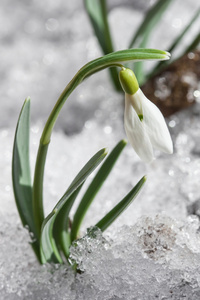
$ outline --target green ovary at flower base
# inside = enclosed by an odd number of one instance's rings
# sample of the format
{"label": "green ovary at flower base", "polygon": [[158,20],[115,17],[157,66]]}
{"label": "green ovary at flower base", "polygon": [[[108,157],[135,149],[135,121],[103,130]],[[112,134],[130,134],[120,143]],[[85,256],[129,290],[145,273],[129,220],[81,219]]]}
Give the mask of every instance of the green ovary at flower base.
{"label": "green ovary at flower base", "polygon": [[119,74],[120,82],[125,93],[125,102],[124,125],[125,129],[128,139],[135,151],[138,155],[144,162],[149,163],[154,159],[153,148],[154,148],[169,154],[173,153],[173,146],[170,134],[163,116],[159,109],[149,100],[145,96],[139,87],[137,80],[132,70],[124,68],[123,67]]}

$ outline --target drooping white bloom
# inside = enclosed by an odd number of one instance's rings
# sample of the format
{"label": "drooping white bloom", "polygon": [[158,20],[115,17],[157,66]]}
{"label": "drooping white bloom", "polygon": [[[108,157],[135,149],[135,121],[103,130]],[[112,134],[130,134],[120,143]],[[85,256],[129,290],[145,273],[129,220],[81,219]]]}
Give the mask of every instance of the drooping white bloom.
{"label": "drooping white bloom", "polygon": [[[120,81],[125,91],[125,106],[124,123],[125,129],[128,139],[135,151],[141,159],[145,162],[149,163],[154,159],[153,148],[157,149],[170,154],[173,153],[173,146],[170,134],[163,116],[159,109],[149,100],[145,96],[139,87],[137,83],[132,81],[132,79],[136,80],[134,73],[129,69],[122,69],[121,73],[122,72],[127,70],[129,73],[128,76],[128,84],[127,82],[127,74],[121,74]],[[129,83],[133,83],[133,89],[127,88]],[[124,85],[124,81],[126,81],[126,85]],[[130,70],[133,74],[133,76],[130,72]]]}

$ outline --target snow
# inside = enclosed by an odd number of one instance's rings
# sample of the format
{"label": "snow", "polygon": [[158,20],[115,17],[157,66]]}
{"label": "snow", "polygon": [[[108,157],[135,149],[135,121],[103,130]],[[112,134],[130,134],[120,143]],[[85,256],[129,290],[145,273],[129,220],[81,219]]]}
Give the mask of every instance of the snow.
{"label": "snow", "polygon": [[[83,3],[79,1],[32,1],[28,4],[24,1],[17,3],[3,0],[0,7],[1,22],[5,25],[0,27],[1,48],[3,60],[1,65],[0,142],[0,249],[0,299],[16,300],[21,299],[48,299],[52,300],[95,299],[123,300],[138,299],[200,299],[200,279],[199,272],[200,250],[199,227],[200,205],[199,191],[200,181],[200,127],[199,123],[200,111],[199,103],[188,109],[170,117],[167,122],[173,138],[175,151],[173,156],[156,152],[157,159],[150,165],[143,164],[128,143],[112,172],[88,212],[82,227],[82,238],[71,248],[71,259],[76,261],[81,272],[76,275],[73,270],[66,265],[39,265],[29,244],[30,238],[26,230],[22,228],[14,201],[11,179],[11,164],[14,130],[24,97],[31,96],[31,165],[33,173],[37,148],[43,125],[55,101],[67,83],[79,68],[89,60],[101,55],[100,51],[83,8]],[[104,147],[111,149],[121,139],[125,138],[123,126],[123,96],[118,94],[112,89],[107,72],[103,71],[88,79],[72,95],[64,107],[52,137],[47,160],[44,189],[45,213],[49,213],[79,170],[95,152]],[[134,202],[104,234],[92,228],[86,236],[86,230],[95,224],[116,204],[121,200],[145,173],[148,179],[144,188]],[[119,7],[113,2],[110,7],[110,21],[118,50],[126,47],[131,34],[125,27],[135,26],[134,22],[141,20],[144,3],[135,11],[136,19],[130,19],[130,7]],[[158,42],[163,34],[158,35],[152,42],[155,48],[164,48],[171,35],[175,35],[182,28],[197,7],[196,1],[181,2],[177,0],[173,2],[174,18],[172,23],[172,9],[164,19],[163,30],[168,25],[167,38],[162,37],[163,47]],[[120,11],[126,20],[123,27],[123,21],[119,19]],[[195,94],[198,101],[199,90]],[[88,181],[92,179],[93,173]]]}
{"label": "snow", "polygon": [[71,253],[72,258],[78,263],[78,266],[83,273],[76,278],[80,283],[79,288],[81,296],[76,299],[85,299],[89,295],[88,290],[82,288],[82,284],[90,282],[90,289],[96,299],[181,299],[185,297],[187,299],[198,299],[200,294],[199,281],[199,250],[200,242],[199,235],[196,233],[199,226],[199,221],[195,218],[191,218],[183,225],[164,215],[160,214],[153,218],[144,216],[133,226],[129,227],[123,226],[113,235],[107,241],[97,229],[96,238],[91,237],[91,233],[77,242],[75,247],[72,248]]}

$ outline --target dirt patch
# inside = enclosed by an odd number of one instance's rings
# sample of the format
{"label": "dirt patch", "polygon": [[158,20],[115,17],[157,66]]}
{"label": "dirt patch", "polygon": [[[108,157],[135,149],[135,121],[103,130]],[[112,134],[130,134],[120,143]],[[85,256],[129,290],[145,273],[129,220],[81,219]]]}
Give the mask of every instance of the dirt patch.
{"label": "dirt patch", "polygon": [[188,107],[195,103],[195,96],[194,91],[199,89],[198,85],[200,81],[200,51],[196,50],[185,55],[157,74],[148,81],[142,88],[144,93],[151,101],[157,105],[166,118],[167,117],[180,110]]}

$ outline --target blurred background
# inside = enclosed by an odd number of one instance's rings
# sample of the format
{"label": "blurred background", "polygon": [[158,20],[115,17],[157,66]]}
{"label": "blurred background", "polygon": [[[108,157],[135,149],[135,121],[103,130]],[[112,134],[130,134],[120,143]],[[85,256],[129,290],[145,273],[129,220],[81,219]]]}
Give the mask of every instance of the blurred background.
{"label": "blurred background", "polygon": [[[59,293],[64,299],[72,282],[72,294],[74,291],[73,279],[66,280],[67,273],[62,273],[63,287],[63,295],[60,288],[62,284],[61,278],[43,270],[35,264],[35,258],[26,240],[30,241],[29,237],[23,233],[13,196],[11,177],[11,164],[14,133],[20,111],[26,97],[31,96],[31,127],[30,154],[31,168],[33,173],[40,134],[44,123],[62,91],[78,70],[89,61],[103,55],[104,51],[102,47],[105,35],[99,44],[99,36],[94,33],[94,25],[91,21],[91,13],[95,11],[85,6],[86,2],[92,4],[105,3],[105,0],[75,0],[71,1],[61,0],[0,0],[0,189],[0,218],[1,222],[0,281],[0,299],[39,299],[57,299]],[[199,224],[196,218],[200,218],[199,180],[200,176],[200,56],[198,43],[200,23],[199,16],[199,1],[193,0],[107,0],[108,22],[114,50],[127,49],[143,24],[152,17],[155,6],[159,3],[158,10],[168,4],[167,8],[159,14],[159,23],[155,14],[152,22],[148,23],[141,38],[134,43],[134,47],[144,47],[169,50],[174,41],[178,42],[172,53],[172,64],[145,78],[142,82],[142,88],[147,96],[159,106],[165,116],[169,117],[166,121],[174,141],[174,155],[168,155],[155,151],[156,160],[151,165],[145,165],[137,156],[129,144],[117,163],[112,175],[96,198],[83,223],[83,232],[88,227],[93,225],[119,202],[144,174],[149,174],[145,188],[134,204],[129,207],[112,226],[111,230],[122,225],[132,225],[143,215],[154,215],[164,211],[171,218],[185,222],[189,216],[194,224]],[[124,95],[115,88],[108,70],[104,70],[84,81],[70,96],[64,106],[57,122],[48,155],[44,184],[44,200],[45,212],[49,213],[65,191],[73,178],[90,157],[101,148],[107,146],[111,149],[119,140],[125,138],[123,126],[123,111]],[[156,64],[152,62],[144,62],[144,74],[149,74]],[[187,274],[183,268],[184,275],[180,278],[180,287],[189,287]],[[191,251],[193,245],[188,251],[197,258],[190,260],[186,259],[188,265],[192,260],[192,265],[198,269],[199,257]],[[133,65],[141,80],[141,65]],[[97,5],[95,17],[98,25],[101,18]],[[187,237],[196,248],[196,242],[189,233]],[[91,286],[84,282],[79,285],[84,290]],[[163,273],[151,271],[149,276],[156,274],[161,278]],[[148,281],[147,268],[145,262],[144,277]],[[190,106],[191,108],[172,115],[176,111]],[[182,257],[177,250],[174,261]],[[114,274],[108,273],[106,279],[112,280]],[[181,35],[191,22],[186,35]],[[142,272],[140,260],[134,259],[139,262],[139,268]],[[94,282],[93,272],[90,282]],[[171,272],[166,278],[171,280]],[[175,227],[171,221],[168,226]],[[132,265],[128,259],[128,264],[132,269]],[[117,288],[121,289],[121,284],[117,284]],[[181,278],[186,278],[185,285]],[[91,265],[94,271],[99,270]],[[167,249],[164,242],[164,251]],[[55,294],[55,298],[49,297]],[[182,271],[182,260],[180,264]]]}

